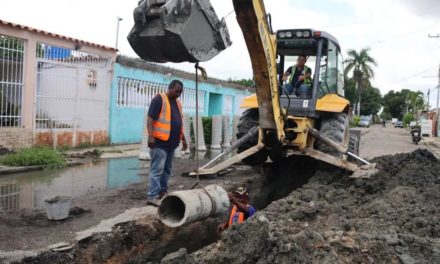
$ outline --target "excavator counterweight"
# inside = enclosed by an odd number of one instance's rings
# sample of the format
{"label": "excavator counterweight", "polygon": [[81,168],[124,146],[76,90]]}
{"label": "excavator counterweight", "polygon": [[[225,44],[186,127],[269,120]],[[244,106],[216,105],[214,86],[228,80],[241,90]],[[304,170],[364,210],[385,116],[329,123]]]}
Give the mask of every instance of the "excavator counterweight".
{"label": "excavator counterweight", "polygon": [[134,51],[143,59],[147,61],[163,63],[168,62],[200,62],[209,60],[231,45],[228,30],[224,20],[219,20],[209,0],[141,0],[134,11],[134,20],[135,24],[127,37],[130,44]]}

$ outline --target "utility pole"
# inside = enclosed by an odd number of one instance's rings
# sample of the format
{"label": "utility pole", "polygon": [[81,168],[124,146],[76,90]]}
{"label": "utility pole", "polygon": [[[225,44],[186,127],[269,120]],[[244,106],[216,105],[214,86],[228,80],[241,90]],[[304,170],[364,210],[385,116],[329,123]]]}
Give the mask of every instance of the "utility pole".
{"label": "utility pole", "polygon": [[437,129],[437,137],[439,137],[439,127],[440,129],[439,120],[440,122],[439,113],[440,113],[439,108],[440,92],[440,64],[439,66],[438,77],[437,92],[437,96],[436,113]]}
{"label": "utility pole", "polygon": [[[439,109],[440,91],[440,64],[439,67],[438,78],[437,91],[437,95],[436,112],[436,128],[437,132],[436,135],[438,138],[440,134],[439,133],[440,126],[439,121],[440,121],[439,114],[440,113]],[[433,35],[429,34],[428,33],[428,38],[435,38],[439,39],[440,38],[440,34]]]}
{"label": "utility pole", "polygon": [[119,24],[121,20],[122,22],[122,18],[121,17],[117,17],[117,23],[116,38],[115,48],[117,51],[118,47],[118,43],[119,31]]}
{"label": "utility pole", "polygon": [[427,110],[429,113],[430,107],[430,92],[431,88],[429,88],[427,94],[428,99],[427,104]]}

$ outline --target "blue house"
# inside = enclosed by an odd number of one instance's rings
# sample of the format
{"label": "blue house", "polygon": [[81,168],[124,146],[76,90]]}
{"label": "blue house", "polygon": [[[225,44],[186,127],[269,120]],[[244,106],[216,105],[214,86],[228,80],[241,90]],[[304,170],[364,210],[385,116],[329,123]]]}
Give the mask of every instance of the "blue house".
{"label": "blue house", "polygon": [[[178,79],[182,81],[184,85],[184,91],[181,97],[183,108],[183,112],[188,115],[195,115],[196,111],[196,88],[195,75],[193,74],[163,66],[146,62],[136,58],[132,58],[124,56],[118,56],[115,64],[110,97],[110,124],[109,131],[110,143],[114,144],[135,143],[141,142],[145,111],[148,109],[150,100],[158,93],[166,91],[169,83],[174,79]],[[210,78],[207,80],[198,81],[198,111],[200,116],[225,115],[240,115],[242,111],[239,106],[243,98],[251,93],[246,87],[217,79]]]}

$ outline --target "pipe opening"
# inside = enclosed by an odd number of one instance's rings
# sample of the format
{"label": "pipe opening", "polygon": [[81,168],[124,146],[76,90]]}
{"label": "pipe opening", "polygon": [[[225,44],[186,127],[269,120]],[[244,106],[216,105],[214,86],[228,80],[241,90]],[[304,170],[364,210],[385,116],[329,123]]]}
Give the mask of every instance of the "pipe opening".
{"label": "pipe opening", "polygon": [[186,208],[184,203],[179,197],[171,195],[168,196],[167,196],[161,201],[161,205],[159,206],[158,211],[159,217],[171,225],[176,224],[181,222],[185,215],[185,210]]}

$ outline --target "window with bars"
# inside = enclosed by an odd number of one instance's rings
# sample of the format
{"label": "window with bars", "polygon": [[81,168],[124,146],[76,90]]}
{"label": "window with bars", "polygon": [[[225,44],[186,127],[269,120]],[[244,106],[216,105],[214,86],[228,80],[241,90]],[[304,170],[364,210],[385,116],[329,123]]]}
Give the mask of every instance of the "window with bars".
{"label": "window with bars", "polygon": [[[118,107],[125,108],[148,108],[153,97],[159,93],[167,92],[168,85],[164,84],[122,77],[118,77],[118,86],[116,102]],[[180,98],[183,108],[184,113],[192,113],[196,111],[196,93],[195,89],[189,88],[184,88],[183,92]],[[205,109],[205,104],[204,106],[206,91],[199,91],[198,96],[198,103],[199,113],[203,114]]]}
{"label": "window with bars", "polygon": [[16,127],[21,126],[22,120],[22,108],[23,86],[23,74],[24,46],[24,42],[23,40],[1,35],[0,36],[0,127]]}

